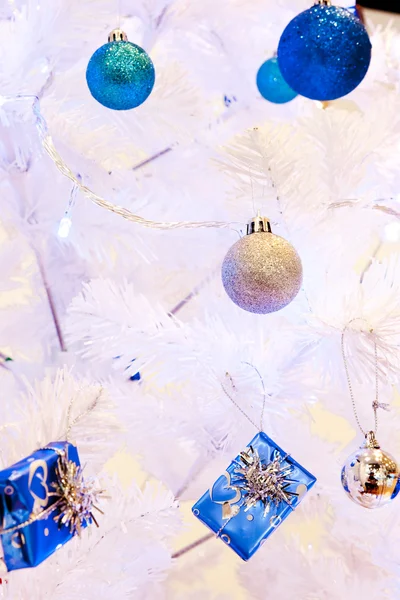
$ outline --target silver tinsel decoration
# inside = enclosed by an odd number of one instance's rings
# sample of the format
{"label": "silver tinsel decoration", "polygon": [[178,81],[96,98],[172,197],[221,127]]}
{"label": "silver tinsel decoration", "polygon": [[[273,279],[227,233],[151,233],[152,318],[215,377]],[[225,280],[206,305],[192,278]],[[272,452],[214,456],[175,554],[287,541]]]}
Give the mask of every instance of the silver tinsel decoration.
{"label": "silver tinsel decoration", "polygon": [[80,535],[83,527],[92,522],[99,526],[93,514],[94,509],[103,514],[96,504],[103,491],[96,488],[94,482],[83,479],[82,468],[72,461],[64,453],[59,457],[56,469],[57,481],[52,483],[54,490],[53,495],[60,497],[56,503],[59,511],[54,518],[60,525],[64,525],[70,528],[71,533]]}
{"label": "silver tinsel decoration", "polygon": [[298,495],[286,489],[294,482],[288,477],[292,471],[292,466],[285,463],[286,456],[282,457],[279,452],[275,451],[272,460],[266,463],[261,460],[257,450],[251,446],[245,451],[240,453],[240,462],[237,463],[232,481],[232,487],[240,489],[243,493],[245,510],[246,511],[255,506],[260,501],[264,506],[264,518],[269,512],[272,504],[278,505],[283,501],[289,505],[291,504],[291,499]]}

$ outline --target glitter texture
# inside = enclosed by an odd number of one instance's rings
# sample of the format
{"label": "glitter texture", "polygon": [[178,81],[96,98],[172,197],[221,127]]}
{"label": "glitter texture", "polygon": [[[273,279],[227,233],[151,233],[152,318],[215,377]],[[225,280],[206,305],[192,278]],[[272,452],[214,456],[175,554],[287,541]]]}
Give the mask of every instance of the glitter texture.
{"label": "glitter texture", "polygon": [[288,25],[281,36],[278,48],[278,59],[281,72],[290,87],[300,94],[311,99],[323,101],[333,100],[349,93],[357,87],[366,75],[371,60],[371,44],[367,33],[361,21],[346,9],[333,6],[317,5],[297,15]]}
{"label": "glitter texture", "polygon": [[231,479],[231,486],[240,490],[244,500],[245,512],[261,503],[263,510],[263,517],[265,518],[271,510],[272,505],[279,506],[282,501],[289,505],[297,497],[297,493],[292,492],[288,489],[292,486],[293,480],[289,477],[293,470],[291,465],[286,463],[286,455],[282,456],[278,451],[275,451],[271,461],[267,462],[261,459],[257,449],[251,446],[239,454],[239,460],[236,460],[237,465],[234,470],[233,476]]}
{"label": "glitter texture", "polygon": [[261,314],[273,312],[281,309],[291,302],[297,294],[302,284],[302,264],[296,251],[290,243],[283,238],[268,232],[257,232],[243,237],[230,248],[222,264],[222,281],[226,292],[233,302],[246,311]]}
{"label": "glitter texture", "polygon": [[297,96],[297,93],[290,88],[284,79],[280,71],[277,58],[273,57],[264,62],[258,70],[256,81],[259,92],[265,99],[273,103],[280,104],[288,102]]}
{"label": "glitter texture", "polygon": [[92,96],[100,103],[108,108],[116,110],[127,110],[137,107],[145,101],[153,89],[155,78],[155,72],[153,64],[148,54],[140,47],[128,41],[118,41],[105,44],[98,49],[92,56],[88,64],[86,75],[87,83]]}

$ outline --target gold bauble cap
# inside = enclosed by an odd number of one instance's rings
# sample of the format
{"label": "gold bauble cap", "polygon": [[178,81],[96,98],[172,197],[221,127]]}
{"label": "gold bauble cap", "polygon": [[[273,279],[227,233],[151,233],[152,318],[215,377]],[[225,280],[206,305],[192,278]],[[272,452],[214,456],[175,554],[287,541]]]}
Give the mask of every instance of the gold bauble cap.
{"label": "gold bauble cap", "polygon": [[272,231],[269,219],[265,217],[257,216],[250,220],[247,225],[247,235],[254,233],[263,232],[267,232],[271,233]]}
{"label": "gold bauble cap", "polygon": [[118,28],[116,28],[111,31],[108,37],[108,42],[128,41],[128,39],[127,35],[122,29]]}

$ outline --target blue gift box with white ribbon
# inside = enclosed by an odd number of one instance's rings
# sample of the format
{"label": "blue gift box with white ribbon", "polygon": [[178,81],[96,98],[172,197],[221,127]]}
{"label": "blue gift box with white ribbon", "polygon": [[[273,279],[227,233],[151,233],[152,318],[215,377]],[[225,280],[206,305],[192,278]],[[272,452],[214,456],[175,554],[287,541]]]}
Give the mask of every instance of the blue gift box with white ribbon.
{"label": "blue gift box with white ribbon", "polygon": [[248,560],[277,528],[295,509],[316,481],[315,477],[278,446],[263,431],[255,436],[246,449],[237,456],[209,490],[200,499],[192,508],[193,514],[212,530],[244,560]]}
{"label": "blue gift box with white ribbon", "polygon": [[57,478],[57,466],[61,454],[78,466],[80,465],[78,453],[76,447],[67,442],[53,442],[43,449],[39,449],[28,457],[0,472],[0,534],[3,550],[3,559],[8,571],[36,566],[72,538],[74,534],[70,527],[60,521],[60,496],[55,493]]}

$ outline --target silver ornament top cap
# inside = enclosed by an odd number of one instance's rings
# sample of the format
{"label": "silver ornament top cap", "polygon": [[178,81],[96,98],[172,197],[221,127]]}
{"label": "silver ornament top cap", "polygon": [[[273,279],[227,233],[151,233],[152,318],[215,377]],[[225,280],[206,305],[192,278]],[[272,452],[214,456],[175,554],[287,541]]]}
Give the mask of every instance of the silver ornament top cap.
{"label": "silver ornament top cap", "polygon": [[331,6],[331,1],[329,0],[315,0],[314,5],[329,6]]}
{"label": "silver ornament top cap", "polygon": [[254,233],[263,232],[272,232],[270,222],[268,219],[269,218],[257,216],[250,220],[247,225],[247,235]]}
{"label": "silver ornament top cap", "polygon": [[371,449],[378,449],[381,447],[380,446],[377,440],[373,431],[370,431],[366,433],[364,446]]}
{"label": "silver ornament top cap", "polygon": [[108,37],[108,42],[128,41],[128,39],[127,35],[122,29],[118,28],[116,28],[111,31]]}

